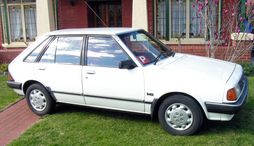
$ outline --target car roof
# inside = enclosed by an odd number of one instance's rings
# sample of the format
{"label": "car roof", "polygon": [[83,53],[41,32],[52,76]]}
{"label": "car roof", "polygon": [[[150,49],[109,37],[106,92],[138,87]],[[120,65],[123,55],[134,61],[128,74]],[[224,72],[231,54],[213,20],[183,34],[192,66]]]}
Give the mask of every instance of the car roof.
{"label": "car roof", "polygon": [[118,27],[112,28],[113,27],[108,27],[106,28],[86,28],[70,29],[64,29],[50,32],[45,35],[66,35],[73,34],[71,35],[84,34],[92,34],[109,35],[114,35],[119,34],[126,33],[139,30],[141,29],[131,28]]}

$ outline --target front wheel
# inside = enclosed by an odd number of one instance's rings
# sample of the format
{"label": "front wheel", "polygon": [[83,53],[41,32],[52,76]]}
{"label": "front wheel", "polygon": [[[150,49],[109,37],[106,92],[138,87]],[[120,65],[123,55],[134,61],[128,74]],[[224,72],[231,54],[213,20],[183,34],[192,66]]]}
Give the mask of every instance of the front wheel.
{"label": "front wheel", "polygon": [[162,127],[168,132],[174,135],[191,135],[198,131],[201,126],[202,126],[203,122],[203,115],[199,105],[192,99],[189,97],[182,95],[174,95],[164,100],[159,109],[158,116],[159,121]]}
{"label": "front wheel", "polygon": [[53,111],[53,110],[55,106],[55,102],[51,97],[47,91],[42,85],[38,84],[33,84],[27,89],[26,94],[26,99],[30,109],[36,114],[40,116],[47,114],[48,114]]}

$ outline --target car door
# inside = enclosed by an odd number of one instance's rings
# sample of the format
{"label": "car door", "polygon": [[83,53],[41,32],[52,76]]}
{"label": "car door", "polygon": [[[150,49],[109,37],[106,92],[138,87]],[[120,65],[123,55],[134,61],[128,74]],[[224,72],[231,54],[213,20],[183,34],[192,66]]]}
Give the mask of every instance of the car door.
{"label": "car door", "polygon": [[83,36],[60,36],[54,38],[51,42],[46,48],[44,52],[35,65],[34,69],[35,75],[35,79],[51,90],[58,103],[59,102],[78,104],[82,104],[81,105],[85,104],[82,88],[82,78],[81,71],[82,73],[81,59],[81,55],[83,43]]}
{"label": "car door", "polygon": [[122,61],[127,60],[131,60],[127,54],[112,37],[108,36],[88,36],[87,39],[87,47],[85,63],[86,64],[83,68],[83,91],[85,96],[86,104],[92,106],[114,109],[129,111],[139,112],[144,113],[144,80],[142,68],[136,67],[132,69],[120,69],[118,64]]}

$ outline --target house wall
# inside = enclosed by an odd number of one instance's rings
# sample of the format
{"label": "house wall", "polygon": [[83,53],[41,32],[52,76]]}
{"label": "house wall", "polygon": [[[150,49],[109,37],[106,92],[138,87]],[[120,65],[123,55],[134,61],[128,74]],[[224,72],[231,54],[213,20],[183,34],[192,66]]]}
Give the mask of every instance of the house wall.
{"label": "house wall", "polygon": [[[196,45],[190,44],[181,44],[181,46],[180,46],[177,44],[167,44],[169,47],[170,48],[177,52],[185,53],[202,56],[207,56],[207,51],[206,53],[205,45],[199,44],[194,44]],[[154,0],[147,0],[147,6],[148,24],[148,31],[152,34],[156,33],[154,31]],[[221,17],[222,21],[224,19],[229,15],[224,13],[226,12],[224,11],[223,10],[228,9],[230,10],[231,9],[227,7],[230,6],[226,4],[231,3],[233,3],[237,0],[222,0],[222,18]],[[224,59],[227,51],[227,46],[219,46],[217,51],[216,52],[216,58],[220,59]],[[240,59],[242,61],[250,61],[251,59],[251,51],[248,51],[245,55],[241,56]],[[232,40],[230,40],[230,34],[226,34],[228,35],[224,37],[228,37],[228,41],[231,41],[232,44]],[[222,24],[223,26],[223,21]]]}
{"label": "house wall", "polygon": [[122,23],[123,27],[132,27],[132,17],[133,13],[132,12],[133,0],[123,0],[121,1],[122,3]]}
{"label": "house wall", "polygon": [[74,1],[74,5],[72,6],[69,1],[70,0],[59,0],[58,3],[58,21],[59,29],[74,28],[81,28],[88,27],[88,25],[87,20],[88,22],[87,15],[87,7],[84,1],[82,0],[78,0]]}
{"label": "house wall", "polygon": [[[4,49],[2,47],[3,38],[2,33],[2,21],[0,19],[0,43],[1,41],[0,46],[0,50]],[[1,59],[1,58],[0,57],[0,59]]]}
{"label": "house wall", "polygon": [[[2,29],[0,29],[0,43],[1,41],[0,46],[0,64],[3,63],[8,63],[12,61],[17,55],[23,51],[23,48],[3,48],[2,46],[3,38],[2,33]],[[2,28],[2,21],[0,21],[0,28]]]}
{"label": "house wall", "polygon": [[[75,0],[73,6],[71,5],[69,0],[58,0],[58,23],[59,29],[72,28],[83,28],[88,27],[88,8],[83,0]],[[122,21],[123,27],[133,27],[133,19],[134,21],[133,15],[137,16],[136,13],[133,13],[133,6],[135,3],[139,3],[139,0],[122,0]],[[180,47],[176,44],[168,44],[169,47],[178,52],[186,53],[203,56],[206,56],[205,46],[200,44],[198,45],[185,44]],[[145,11],[147,19],[145,23],[146,25],[146,29],[152,34],[154,34],[154,15],[153,6],[154,8],[153,0],[146,0],[146,6],[142,5],[136,6],[135,4],[135,10],[138,12],[139,7],[143,9],[147,7],[147,11]],[[25,48],[3,48],[0,42],[0,63],[5,62],[9,62]],[[216,54],[216,58],[223,59],[226,51],[225,46],[220,46]],[[245,61],[249,61],[251,57],[251,53],[249,52],[242,56],[241,60]],[[1,34],[2,29],[0,29],[0,40],[2,43],[2,32]],[[235,1],[233,0],[223,0],[223,3],[228,2]],[[222,5],[224,10],[226,5]],[[1,28],[1,22],[0,25]],[[223,13],[222,16],[223,18]]]}
{"label": "house wall", "polygon": [[133,0],[133,12],[131,12],[135,15],[132,16],[132,27],[136,28],[140,28],[146,30],[147,32],[148,28],[148,23],[147,6],[147,0]]}
{"label": "house wall", "polygon": [[[89,9],[85,3],[84,0],[76,0],[73,6],[70,4],[69,0],[60,0],[58,4],[58,19],[59,29],[74,28],[87,28],[88,26],[88,9]],[[132,27],[132,8],[133,0],[123,0],[121,1],[122,7],[122,23],[123,27]]]}

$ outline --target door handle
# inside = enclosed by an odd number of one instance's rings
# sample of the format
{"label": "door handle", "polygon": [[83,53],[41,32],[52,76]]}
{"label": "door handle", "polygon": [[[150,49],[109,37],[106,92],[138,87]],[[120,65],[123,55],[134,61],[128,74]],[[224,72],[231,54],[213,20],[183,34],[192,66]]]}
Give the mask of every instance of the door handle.
{"label": "door handle", "polygon": [[95,74],[96,72],[92,70],[88,70],[87,72],[86,70],[86,74]]}
{"label": "door handle", "polygon": [[39,68],[37,69],[42,71],[47,69],[44,67],[40,67],[42,68]]}

